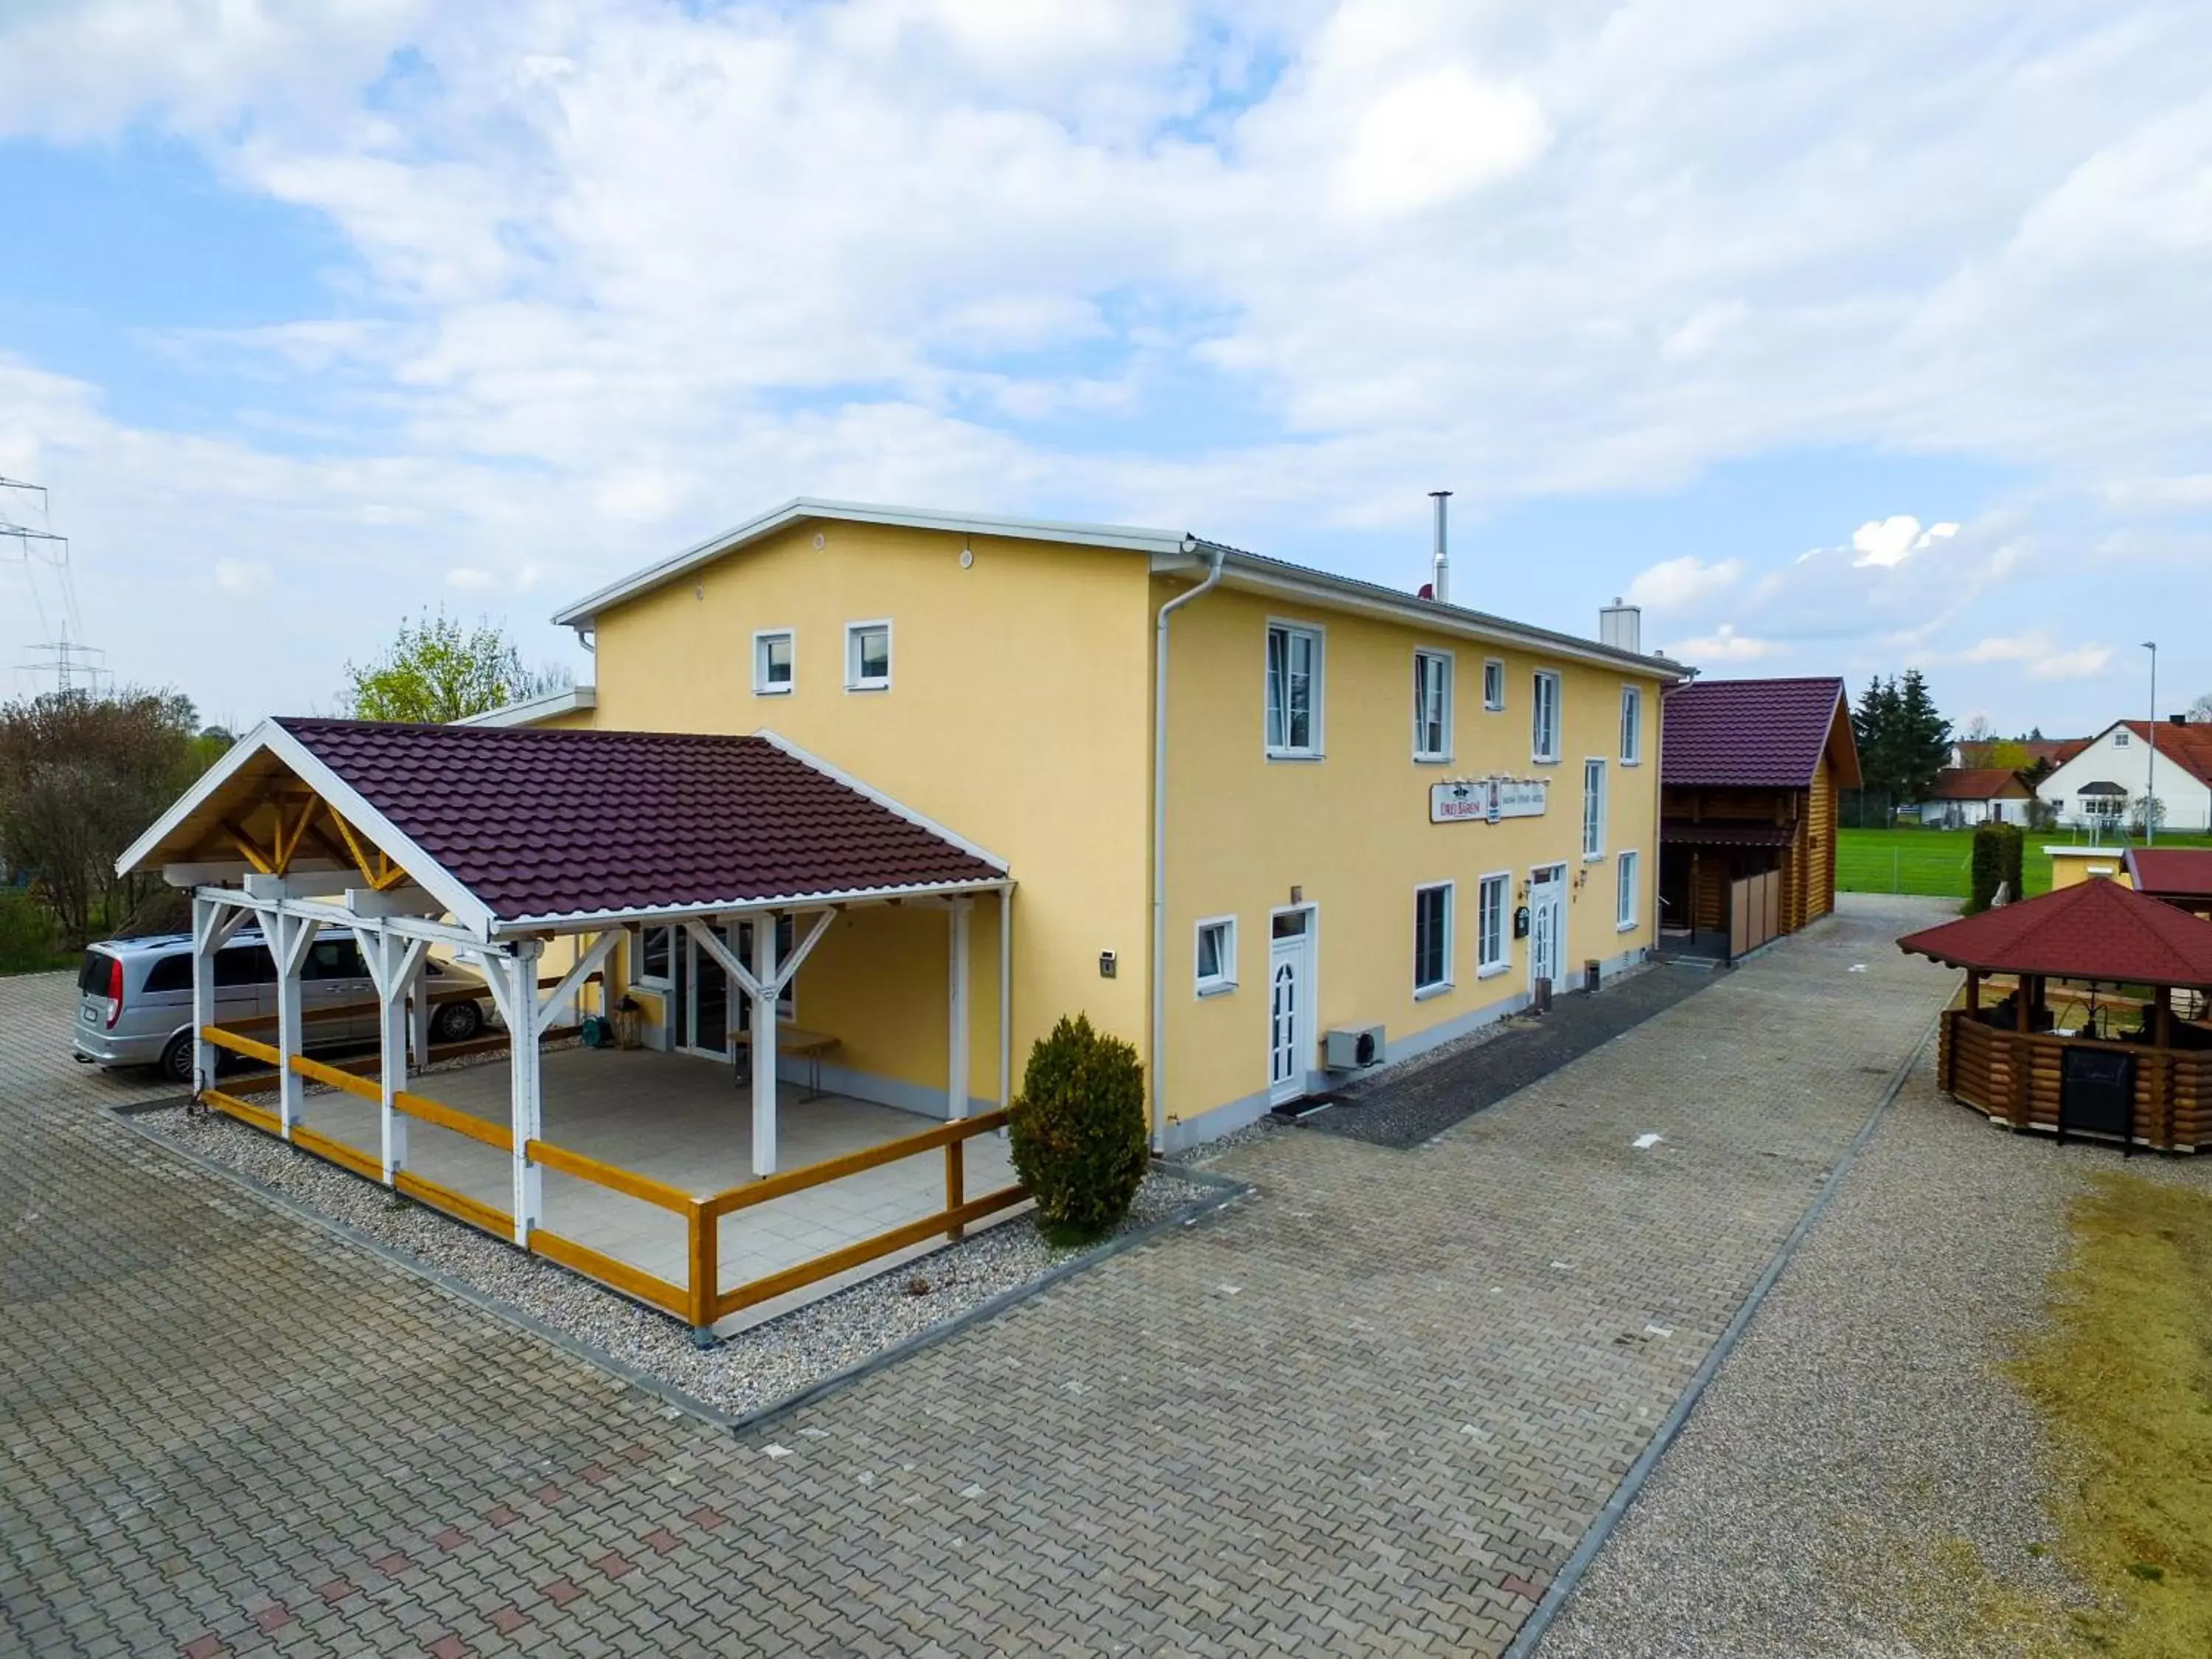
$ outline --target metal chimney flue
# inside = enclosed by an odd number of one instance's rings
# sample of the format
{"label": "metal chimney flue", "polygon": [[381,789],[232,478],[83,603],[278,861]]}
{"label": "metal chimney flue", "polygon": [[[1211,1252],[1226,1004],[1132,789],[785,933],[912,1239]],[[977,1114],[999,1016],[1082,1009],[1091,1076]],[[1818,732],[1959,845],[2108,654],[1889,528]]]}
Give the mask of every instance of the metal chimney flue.
{"label": "metal chimney flue", "polygon": [[1435,502],[1435,531],[1432,564],[1432,597],[1438,603],[1449,603],[1449,567],[1447,535],[1447,501],[1453,492],[1448,489],[1429,492]]}

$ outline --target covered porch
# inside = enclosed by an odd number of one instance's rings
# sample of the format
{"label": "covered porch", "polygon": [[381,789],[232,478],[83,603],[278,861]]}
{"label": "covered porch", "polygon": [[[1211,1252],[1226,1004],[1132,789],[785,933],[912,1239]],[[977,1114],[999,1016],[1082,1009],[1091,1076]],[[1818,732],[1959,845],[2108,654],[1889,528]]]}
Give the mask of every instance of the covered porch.
{"label": "covered porch", "polygon": [[1946,1092],[2007,1127],[2117,1141],[2122,1147],[2192,1152],[2212,1143],[2212,1026],[2201,1019],[2212,984],[2212,924],[2105,879],[2094,879],[1899,939],[1900,949],[1966,970],[1960,997],[1941,1017],[1938,1074]]}
{"label": "covered porch", "polygon": [[[1011,878],[1002,861],[778,739],[279,720],[252,732],[124,856],[193,889],[197,1097],[210,1106],[685,1320],[706,1340],[1010,1210],[1023,1201],[1000,1139],[1010,1090]],[[941,999],[940,1087],[901,1085],[935,1115],[799,1086],[837,1033],[801,1032],[778,1014],[799,974],[833,927],[851,915],[942,916],[942,975],[922,997]],[[678,931],[695,960],[712,962],[736,1009],[708,1058],[613,1047],[543,1053],[544,1036],[646,927]],[[434,949],[483,975],[509,1036],[501,1060],[412,1079],[409,1019]],[[352,935],[375,991],[375,1069],[307,1054],[299,977],[310,943],[335,928]],[[247,923],[260,928],[277,973],[274,1042],[216,1024],[213,965],[225,942]],[[997,1109],[974,1111],[971,918],[980,901],[997,910]],[[224,1052],[272,1067],[262,1099],[215,1083]],[[777,1032],[777,1055],[753,1062],[753,1033]]]}

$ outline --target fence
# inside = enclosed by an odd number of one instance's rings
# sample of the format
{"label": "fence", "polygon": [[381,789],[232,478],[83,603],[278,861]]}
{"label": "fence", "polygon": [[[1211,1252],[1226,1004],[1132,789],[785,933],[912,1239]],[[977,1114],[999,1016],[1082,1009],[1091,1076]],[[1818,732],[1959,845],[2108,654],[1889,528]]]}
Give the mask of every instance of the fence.
{"label": "fence", "polygon": [[[969,1224],[1021,1203],[1029,1194],[1018,1184],[970,1199],[965,1194],[966,1141],[1006,1126],[1008,1113],[994,1111],[933,1126],[921,1132],[704,1195],[541,1139],[528,1139],[522,1149],[531,1163],[672,1213],[685,1222],[687,1272],[682,1283],[663,1278],[577,1240],[533,1224],[523,1248],[704,1330],[723,1318],[940,1236],[957,1242]],[[942,1150],[945,1197],[943,1209],[806,1260],[722,1288],[721,1218],[889,1164]],[[389,1183],[395,1191],[514,1243],[512,1213],[401,1168]],[[510,1127],[408,1091],[394,1091],[392,1110],[511,1155],[514,1143]],[[382,1185],[380,1158],[295,1122],[290,1144]],[[289,1065],[301,1078],[381,1105],[382,1085],[341,1066],[294,1054]],[[272,1136],[283,1136],[279,1115],[242,1097],[236,1084],[228,1090],[203,1088],[199,1097],[209,1106]],[[283,1060],[278,1049],[225,1027],[208,1026],[200,1033],[209,1043],[275,1067]],[[247,1083],[276,1082],[274,1070]]]}

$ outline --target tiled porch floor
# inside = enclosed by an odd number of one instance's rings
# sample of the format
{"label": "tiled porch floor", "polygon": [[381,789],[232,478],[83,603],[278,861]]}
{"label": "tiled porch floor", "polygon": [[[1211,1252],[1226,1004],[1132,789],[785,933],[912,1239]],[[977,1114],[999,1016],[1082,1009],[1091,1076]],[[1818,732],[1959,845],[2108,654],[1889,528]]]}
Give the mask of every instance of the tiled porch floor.
{"label": "tiled porch floor", "polygon": [[[750,1180],[751,1100],[725,1063],[655,1051],[578,1048],[543,1056],[543,1138],[551,1143],[704,1196]],[[719,1276],[725,1290],[940,1210],[945,1200],[944,1153],[935,1149],[722,1218]],[[687,1279],[685,1220],[680,1216],[563,1174],[544,1171],[543,1226],[678,1285]],[[786,1081],[778,1091],[779,1168],[786,1170],[923,1131],[935,1120],[837,1095],[804,1102],[802,1086]],[[419,1175],[505,1211],[511,1206],[510,1162],[504,1153],[416,1120],[409,1121],[409,1166]],[[461,1111],[504,1123],[508,1118],[509,1067],[501,1060],[410,1079],[410,1090]],[[319,1092],[302,1103],[307,1127],[374,1154],[379,1146],[377,1108],[352,1096]],[[716,1327],[725,1334],[774,1316],[933,1248],[927,1243],[732,1316]],[[1006,1140],[989,1132],[966,1142],[964,1193],[970,1199],[1016,1182]]]}

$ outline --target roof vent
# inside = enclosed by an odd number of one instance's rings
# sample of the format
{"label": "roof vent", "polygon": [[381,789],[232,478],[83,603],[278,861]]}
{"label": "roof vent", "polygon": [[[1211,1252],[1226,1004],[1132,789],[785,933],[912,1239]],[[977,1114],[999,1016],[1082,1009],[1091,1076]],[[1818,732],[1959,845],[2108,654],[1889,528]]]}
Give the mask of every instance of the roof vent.
{"label": "roof vent", "polygon": [[1641,654],[1640,636],[1640,607],[1626,603],[1617,596],[1610,605],[1600,611],[1599,640],[1606,646],[1633,654]]}
{"label": "roof vent", "polygon": [[2171,724],[2177,726],[2187,726],[2190,722],[2190,715],[2185,712],[2179,712],[2169,715]]}
{"label": "roof vent", "polygon": [[1439,603],[1449,603],[1449,563],[1447,538],[1447,501],[1452,492],[1448,489],[1429,492],[1435,502],[1435,525],[1432,582],[1423,595]]}

